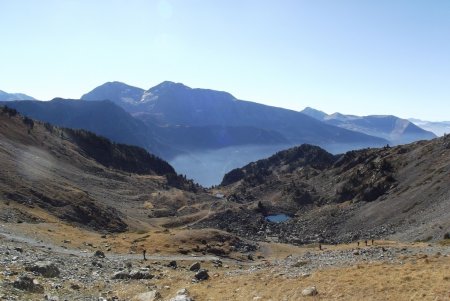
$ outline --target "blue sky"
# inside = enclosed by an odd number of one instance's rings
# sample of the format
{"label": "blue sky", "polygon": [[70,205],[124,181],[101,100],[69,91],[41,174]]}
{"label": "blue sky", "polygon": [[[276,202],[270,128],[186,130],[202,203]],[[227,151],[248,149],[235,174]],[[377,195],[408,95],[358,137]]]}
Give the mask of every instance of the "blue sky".
{"label": "blue sky", "polygon": [[9,92],[22,92],[41,99],[50,99],[57,96],[76,98],[104,82],[116,80],[147,89],[165,80],[180,82],[190,86],[228,91],[238,98],[298,110],[310,106],[332,113],[336,111],[352,114],[393,114],[403,117],[415,117],[431,120],[450,120],[450,1],[384,0],[295,0],[291,1],[237,0],[38,0],[0,0],[0,89]]}

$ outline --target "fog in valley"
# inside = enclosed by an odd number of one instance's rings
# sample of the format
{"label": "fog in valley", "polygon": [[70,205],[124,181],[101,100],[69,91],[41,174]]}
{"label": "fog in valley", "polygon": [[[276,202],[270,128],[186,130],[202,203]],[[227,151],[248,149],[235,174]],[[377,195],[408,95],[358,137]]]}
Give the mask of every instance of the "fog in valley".
{"label": "fog in valley", "polygon": [[[249,163],[255,161],[269,157],[279,151],[287,149],[296,146],[291,144],[281,145],[272,145],[268,146],[254,145],[235,146],[212,150],[193,152],[183,155],[178,156],[168,162],[175,168],[177,173],[184,175],[205,187],[209,187],[220,184],[224,175],[233,169],[245,166]],[[365,148],[361,145],[339,144],[328,144],[320,146],[329,152],[335,154],[343,153],[350,150]]]}
{"label": "fog in valley", "polygon": [[224,175],[228,172],[235,168],[242,167],[251,162],[268,157],[281,150],[291,147],[290,145],[274,145],[268,146],[250,145],[244,146],[236,146],[199,152],[194,152],[187,155],[178,156],[168,162],[175,168],[178,173],[183,174],[192,179],[196,182],[206,187],[220,184]]}

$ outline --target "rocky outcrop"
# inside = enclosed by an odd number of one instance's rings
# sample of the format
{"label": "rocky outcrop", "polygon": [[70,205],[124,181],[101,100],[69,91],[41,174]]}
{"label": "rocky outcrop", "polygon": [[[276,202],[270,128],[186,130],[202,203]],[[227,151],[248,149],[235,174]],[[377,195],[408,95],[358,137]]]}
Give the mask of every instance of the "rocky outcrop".
{"label": "rocky outcrop", "polygon": [[56,265],[50,261],[38,261],[33,264],[29,266],[26,267],[26,270],[32,272],[36,273],[43,276],[43,277],[50,278],[58,277],[60,275],[60,271]]}

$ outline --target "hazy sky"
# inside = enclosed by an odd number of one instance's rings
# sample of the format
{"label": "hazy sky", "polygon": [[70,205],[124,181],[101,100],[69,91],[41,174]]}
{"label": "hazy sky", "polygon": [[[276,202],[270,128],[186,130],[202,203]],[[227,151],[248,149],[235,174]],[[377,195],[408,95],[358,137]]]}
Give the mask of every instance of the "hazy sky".
{"label": "hazy sky", "polygon": [[238,98],[298,110],[310,106],[332,113],[336,111],[360,115],[375,114],[393,114],[403,117],[417,117],[430,120],[450,120],[450,0],[307,0],[278,1],[249,0],[0,0],[0,89],[9,92],[23,92],[40,99],[50,99],[56,96],[76,98],[105,82],[116,80],[147,89],[165,80],[180,82],[190,86],[229,91]]}

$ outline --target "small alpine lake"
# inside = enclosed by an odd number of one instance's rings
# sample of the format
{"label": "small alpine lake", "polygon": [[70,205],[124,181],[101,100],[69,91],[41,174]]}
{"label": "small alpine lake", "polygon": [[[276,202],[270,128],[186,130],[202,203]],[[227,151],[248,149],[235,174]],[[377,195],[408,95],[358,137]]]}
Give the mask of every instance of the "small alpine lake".
{"label": "small alpine lake", "polygon": [[269,222],[278,223],[284,222],[292,218],[285,214],[272,214],[274,215],[269,215],[264,218]]}

